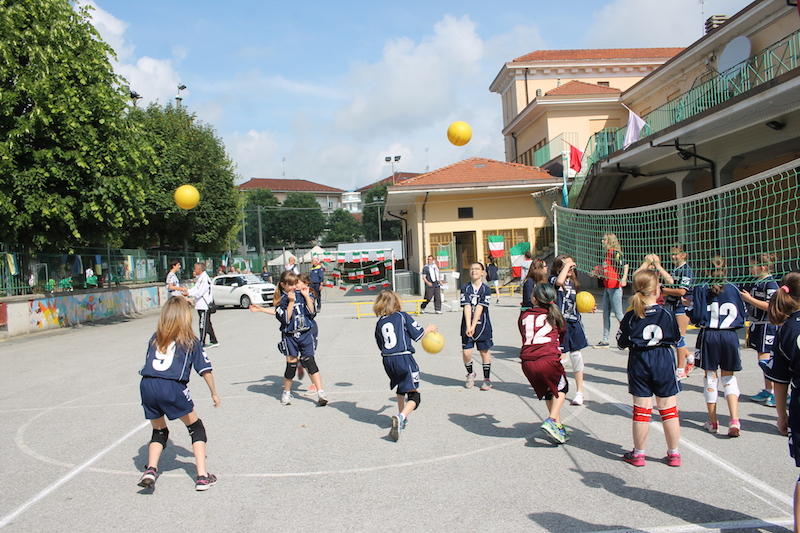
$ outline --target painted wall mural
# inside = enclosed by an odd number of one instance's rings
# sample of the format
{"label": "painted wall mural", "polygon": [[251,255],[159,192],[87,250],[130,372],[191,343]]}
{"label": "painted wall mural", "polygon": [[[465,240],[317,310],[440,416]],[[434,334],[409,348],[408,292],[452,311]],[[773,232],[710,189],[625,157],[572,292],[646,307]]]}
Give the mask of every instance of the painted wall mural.
{"label": "painted wall mural", "polygon": [[31,328],[37,330],[74,326],[85,322],[118,316],[128,316],[151,309],[159,307],[159,287],[144,287],[142,288],[63,295],[30,301],[30,314]]}

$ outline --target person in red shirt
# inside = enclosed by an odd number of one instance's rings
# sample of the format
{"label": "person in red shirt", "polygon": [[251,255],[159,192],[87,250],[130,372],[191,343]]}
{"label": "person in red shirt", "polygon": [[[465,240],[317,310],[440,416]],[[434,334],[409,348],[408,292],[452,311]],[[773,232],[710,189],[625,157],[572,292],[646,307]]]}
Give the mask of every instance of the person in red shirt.
{"label": "person in red shirt", "polygon": [[533,388],[538,398],[546,401],[549,415],[540,428],[557,444],[564,444],[568,438],[566,429],[560,421],[560,412],[568,391],[568,384],[564,368],[560,361],[561,357],[560,347],[566,328],[566,323],[556,304],[556,290],[551,284],[539,283],[532,289],[533,306],[523,311],[519,316],[518,324],[522,340],[522,345],[520,354],[523,372]]}
{"label": "person in red shirt", "polygon": [[619,323],[624,316],[622,302],[622,290],[627,284],[629,266],[623,255],[621,246],[617,237],[614,233],[605,233],[602,242],[605,252],[603,264],[598,266],[593,274],[600,277],[603,283],[603,296],[601,305],[603,313],[603,334],[602,339],[596,346],[603,347],[608,347],[611,324],[611,314],[613,313]]}

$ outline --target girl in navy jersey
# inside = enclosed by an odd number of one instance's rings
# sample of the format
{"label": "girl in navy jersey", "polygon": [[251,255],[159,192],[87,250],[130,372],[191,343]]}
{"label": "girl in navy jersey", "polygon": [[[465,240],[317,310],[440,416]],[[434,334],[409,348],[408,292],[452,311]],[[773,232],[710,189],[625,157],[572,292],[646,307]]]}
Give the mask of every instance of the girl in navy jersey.
{"label": "girl in navy jersey", "polygon": [[561,360],[560,346],[566,326],[565,321],[556,304],[556,290],[551,284],[541,283],[534,286],[532,293],[535,305],[519,314],[518,325],[522,339],[522,346],[520,354],[523,372],[536,393],[538,399],[545,399],[548,408],[549,416],[540,427],[556,444],[564,444],[568,438],[566,429],[560,422],[560,411],[568,391],[568,384]]}
{"label": "girl in navy jersey", "polygon": [[[750,323],[748,334],[748,347],[753,348],[757,353],[759,365],[763,364],[770,359],[774,341],[777,334],[777,326],[768,321],[768,306],[769,302],[778,289],[778,284],[771,275],[770,271],[775,259],[773,254],[762,254],[750,260],[750,272],[756,281],[746,290],[739,291],[747,306]],[[765,375],[764,388],[757,394],[749,398],[756,402],[760,402],[769,407],[774,407],[776,403],[772,383]]]}
{"label": "girl in navy jersey", "polygon": [[473,262],[470,268],[471,281],[463,285],[461,292],[462,321],[461,325],[462,349],[463,362],[467,371],[465,387],[473,388],[476,375],[473,370],[472,349],[476,345],[481,355],[484,380],[480,388],[484,391],[492,390],[491,375],[491,356],[489,349],[493,346],[492,335],[492,327],[489,315],[489,308],[491,296],[491,291],[487,285],[483,283],[484,267],[481,262]]}
{"label": "girl in navy jersey", "polygon": [[680,431],[677,398],[680,386],[675,374],[676,362],[673,347],[681,336],[674,314],[656,303],[660,295],[659,279],[655,272],[644,270],[635,274],[633,281],[634,294],[631,298],[631,310],[626,313],[621,322],[617,337],[618,347],[629,350],[627,369],[630,393],[633,397],[633,450],[624,454],[623,460],[634,466],[641,467],[646,465],[645,450],[652,412],[652,396],[656,396],[656,404],[662,421],[667,447],[665,461],[668,466],[677,467],[681,465],[681,457],[678,450]]}
{"label": "girl in navy jersey", "polygon": [[549,281],[557,290],[557,304],[566,322],[566,331],[562,345],[562,352],[569,355],[574,374],[577,391],[572,401],[572,405],[583,405],[584,399],[583,383],[584,379],[584,365],[581,350],[587,347],[588,343],[576,304],[576,296],[579,286],[575,270],[576,264],[573,258],[567,255],[559,255],[555,259],[551,268]]}
{"label": "girl in navy jersey", "polygon": [[156,332],[149,340],[145,364],[141,371],[140,393],[145,416],[151,423],[153,429],[148,451],[148,463],[138,485],[145,488],[153,488],[157,479],[159,458],[167,444],[169,432],[166,421],[178,418],[187,426],[197,467],[196,490],[205,491],[216,482],[216,477],[206,471],[206,432],[202,421],[195,412],[191,395],[187,386],[192,368],[203,377],[209,389],[215,407],[220,406],[220,399],[217,395],[210,362],[206,356],[201,343],[192,331],[192,316],[193,306],[184,298],[170,298],[162,309]]}
{"label": "girl in navy jersey", "polygon": [[721,384],[729,408],[730,416],[728,437],[738,437],[742,428],[738,415],[738,404],[739,388],[735,373],[742,369],[739,348],[739,339],[736,330],[744,327],[745,307],[738,288],[726,281],[727,272],[724,259],[715,256],[712,260],[711,285],[698,285],[693,288],[691,306],[687,310],[691,322],[701,328],[699,335],[701,366],[705,373],[704,382],[704,393],[708,414],[708,420],[704,426],[710,433],[717,433],[719,426],[717,414],[718,384]]}
{"label": "girl in navy jersey", "polygon": [[534,286],[539,283],[543,283],[547,281],[547,269],[545,261],[541,259],[535,259],[531,264],[522,287],[522,293],[521,312],[531,308],[534,306],[532,294]]}
{"label": "girl in navy jersey", "polygon": [[[769,321],[776,326],[780,326],[774,346],[774,354],[771,363],[762,365],[768,378],[774,382],[774,391],[778,418],[777,423],[780,432],[788,437],[790,456],[794,458],[797,467],[800,467],[800,393],[798,389],[800,385],[800,272],[792,272],[785,275],[778,290],[770,301],[768,308]],[[795,520],[794,531],[800,530],[800,479],[799,477],[794,490],[794,514]],[[792,390],[789,401],[787,416],[787,395],[791,384]]]}
{"label": "girl in navy jersey", "polygon": [[401,301],[397,294],[389,290],[384,290],[377,297],[373,307],[374,314],[379,317],[375,330],[375,339],[382,356],[384,369],[390,380],[390,389],[396,389],[398,408],[398,415],[392,417],[389,438],[394,441],[399,440],[400,432],[405,429],[408,417],[412,411],[417,409],[421,401],[421,396],[418,391],[419,383],[419,368],[413,356],[415,352],[413,343],[421,340],[424,335],[437,329],[433,324],[423,329],[411,316],[401,310]]}

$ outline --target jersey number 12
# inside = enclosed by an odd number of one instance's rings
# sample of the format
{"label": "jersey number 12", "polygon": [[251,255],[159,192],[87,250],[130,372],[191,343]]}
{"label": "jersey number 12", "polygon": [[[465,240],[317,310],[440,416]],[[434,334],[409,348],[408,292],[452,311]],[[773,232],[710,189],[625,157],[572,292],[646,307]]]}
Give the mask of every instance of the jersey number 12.
{"label": "jersey number 12", "polygon": [[542,314],[538,315],[528,315],[523,320],[523,324],[525,328],[525,345],[532,345],[546,344],[550,342],[549,334],[553,329],[551,325],[547,322],[547,315]]}

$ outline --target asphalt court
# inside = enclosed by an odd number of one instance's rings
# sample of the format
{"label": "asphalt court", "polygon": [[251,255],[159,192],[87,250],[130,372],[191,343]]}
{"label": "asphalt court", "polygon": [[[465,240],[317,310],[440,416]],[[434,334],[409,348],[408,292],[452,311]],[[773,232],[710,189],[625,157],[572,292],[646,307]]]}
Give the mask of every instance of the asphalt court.
{"label": "asphalt court", "polygon": [[[214,410],[202,379],[194,375],[189,387],[208,432],[208,467],[220,481],[205,494],[193,490],[194,467],[189,437],[179,420],[170,424],[170,442],[163,456],[155,492],[142,494],[136,486],[150,434],[139,404],[137,375],[157,314],[113,324],[92,325],[0,343],[0,421],[0,466],[5,482],[0,508],[0,524],[10,531],[118,531],[223,528],[231,530],[312,529],[324,531],[478,530],[491,531],[783,531],[790,524],[791,496],[797,473],[787,452],[786,438],[776,434],[774,409],[741,399],[742,438],[736,439],[704,433],[705,410],[699,373],[688,379],[680,396],[684,467],[671,469],[659,461],[666,451],[659,423],[652,424],[646,467],[637,469],[621,462],[620,455],[631,447],[629,404],[623,351],[590,348],[585,351],[588,402],[582,407],[566,406],[562,415],[572,431],[569,444],[557,448],[543,438],[538,426],[547,413],[543,402],[537,402],[518,365],[517,298],[506,297],[491,310],[495,333],[494,391],[465,390],[460,354],[458,313],[425,314],[419,322],[437,324],[447,340],[442,354],[416,354],[422,373],[422,403],[397,444],[386,439],[395,404],[374,343],[374,319],[352,319],[352,305],[330,302],[320,316],[319,365],[331,403],[323,409],[302,394],[308,381],[299,387],[291,406],[281,406],[278,399],[284,364],[275,347],[279,339],[275,318],[234,309],[219,310],[213,321],[222,345],[209,351],[223,406]],[[761,376],[752,351],[743,349],[744,370],[739,376],[743,396],[757,392]],[[585,315],[590,342],[599,340],[601,315]],[[727,429],[727,410],[720,398],[721,428]]]}

